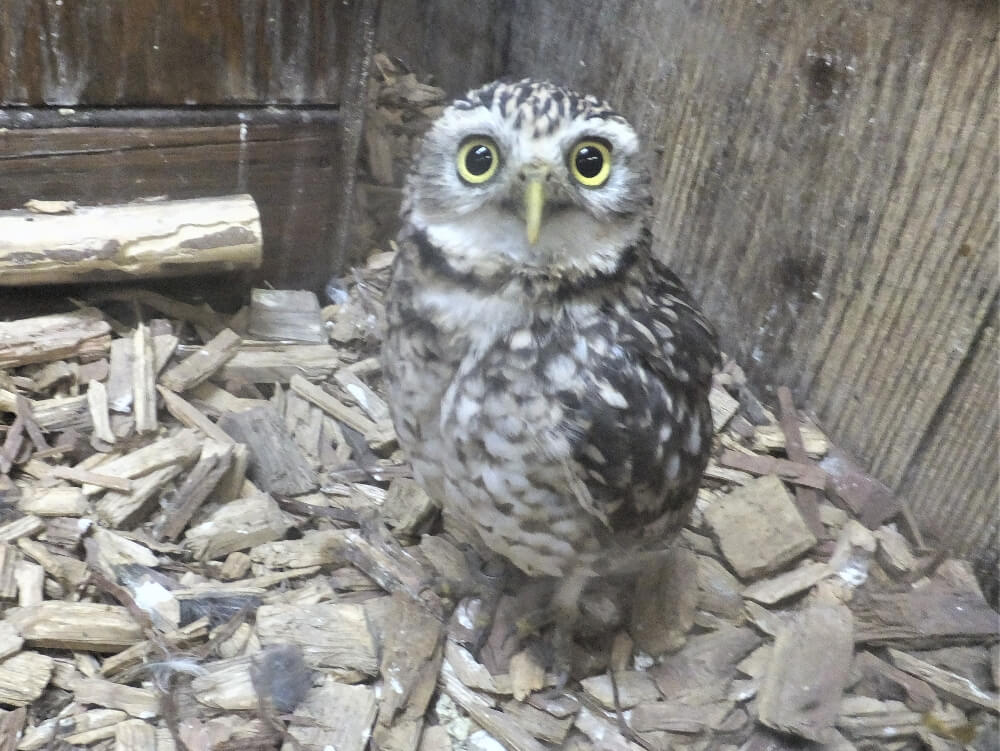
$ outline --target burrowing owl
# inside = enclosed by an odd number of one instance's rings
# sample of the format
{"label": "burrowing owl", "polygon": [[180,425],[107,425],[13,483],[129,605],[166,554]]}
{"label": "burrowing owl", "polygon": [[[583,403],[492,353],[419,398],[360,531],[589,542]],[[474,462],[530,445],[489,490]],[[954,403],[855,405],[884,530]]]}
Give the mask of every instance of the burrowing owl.
{"label": "burrowing owl", "polygon": [[715,334],[676,276],[653,256],[650,231],[651,202],[646,156],[632,127],[606,103],[546,82],[491,83],[454,102],[431,127],[414,162],[405,189],[402,230],[388,300],[384,362],[396,431],[418,479],[449,515],[475,530],[484,544],[530,575],[560,578],[554,604],[569,617],[587,579],[637,568],[649,555],[662,550],[689,514],[708,455],[713,430],[707,396],[718,354]]}

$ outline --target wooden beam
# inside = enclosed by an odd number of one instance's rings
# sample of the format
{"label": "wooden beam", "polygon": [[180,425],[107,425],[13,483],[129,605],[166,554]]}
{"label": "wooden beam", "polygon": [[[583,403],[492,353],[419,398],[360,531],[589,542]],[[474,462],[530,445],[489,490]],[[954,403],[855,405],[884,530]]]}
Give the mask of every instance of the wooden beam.
{"label": "wooden beam", "polygon": [[26,210],[0,211],[0,287],[170,276],[257,268],[262,260],[262,239],[259,213],[253,198],[249,194],[211,198],[84,207],[67,206],[64,213],[39,213]]}

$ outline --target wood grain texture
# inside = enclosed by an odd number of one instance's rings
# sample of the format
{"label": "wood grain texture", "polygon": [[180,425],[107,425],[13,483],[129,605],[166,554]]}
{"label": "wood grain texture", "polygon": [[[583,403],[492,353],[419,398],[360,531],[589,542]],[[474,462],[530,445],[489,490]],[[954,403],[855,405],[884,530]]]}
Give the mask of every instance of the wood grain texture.
{"label": "wood grain texture", "polygon": [[[697,3],[650,0],[595,3],[513,2],[507,74],[551,77],[611,97],[640,127],[655,152],[652,162],[659,203],[654,233],[671,265],[686,279],[722,332],[724,347],[746,367],[759,387],[788,383],[836,440],[891,486],[904,488],[924,524],[961,547],[982,550],[989,535],[970,528],[994,517],[997,491],[996,423],[997,381],[971,353],[997,294],[997,22],[995,2],[921,0],[904,6],[840,0]],[[979,398],[980,409],[961,409],[962,397]],[[976,364],[959,384],[963,363],[972,357]]]}
{"label": "wood grain texture", "polygon": [[316,0],[218,0],[128,0],[55,2],[34,0],[6,0],[0,4],[0,105],[145,105],[172,106],[207,104],[338,103],[351,41],[351,3]]}
{"label": "wood grain texture", "polygon": [[15,208],[30,198],[72,200],[83,204],[118,203],[162,194],[174,199],[194,198],[235,193],[250,193],[260,207],[265,260],[257,277],[278,286],[319,287],[331,273],[325,250],[331,234],[337,199],[333,186],[341,174],[338,129],[328,124],[267,125],[151,128],[68,128],[0,131],[0,167],[6,179],[0,180],[0,208]]}

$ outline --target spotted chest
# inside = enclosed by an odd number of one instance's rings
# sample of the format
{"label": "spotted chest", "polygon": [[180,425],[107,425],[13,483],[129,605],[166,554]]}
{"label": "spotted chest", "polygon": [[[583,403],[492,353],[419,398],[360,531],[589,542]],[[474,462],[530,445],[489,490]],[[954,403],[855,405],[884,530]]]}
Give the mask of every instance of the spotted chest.
{"label": "spotted chest", "polygon": [[561,575],[593,551],[610,553],[635,545],[645,531],[670,529],[688,513],[707,454],[711,426],[706,397],[711,368],[711,346],[700,360],[691,350],[699,322],[686,319],[696,314],[666,288],[647,292],[638,284],[622,284],[613,295],[592,294],[556,305],[506,307],[500,299],[476,295],[479,315],[472,314],[460,288],[423,283],[406,298],[412,305],[390,313],[394,368],[396,420],[419,477],[450,511],[475,529],[489,548],[501,553],[529,574]]}

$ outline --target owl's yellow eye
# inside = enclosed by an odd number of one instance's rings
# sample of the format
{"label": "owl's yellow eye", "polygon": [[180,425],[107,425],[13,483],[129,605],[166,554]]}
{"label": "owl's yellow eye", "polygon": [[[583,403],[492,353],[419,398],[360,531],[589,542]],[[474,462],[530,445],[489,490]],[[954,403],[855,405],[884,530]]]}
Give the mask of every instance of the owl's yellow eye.
{"label": "owl's yellow eye", "polygon": [[588,187],[599,187],[605,183],[610,175],[611,165],[611,153],[608,143],[598,140],[589,139],[578,142],[571,150],[569,160],[570,170],[574,178],[582,185]]}
{"label": "owl's yellow eye", "polygon": [[496,173],[500,162],[498,149],[493,139],[483,136],[475,136],[465,141],[459,149],[456,162],[458,174],[463,181],[472,184],[481,184],[489,180]]}

